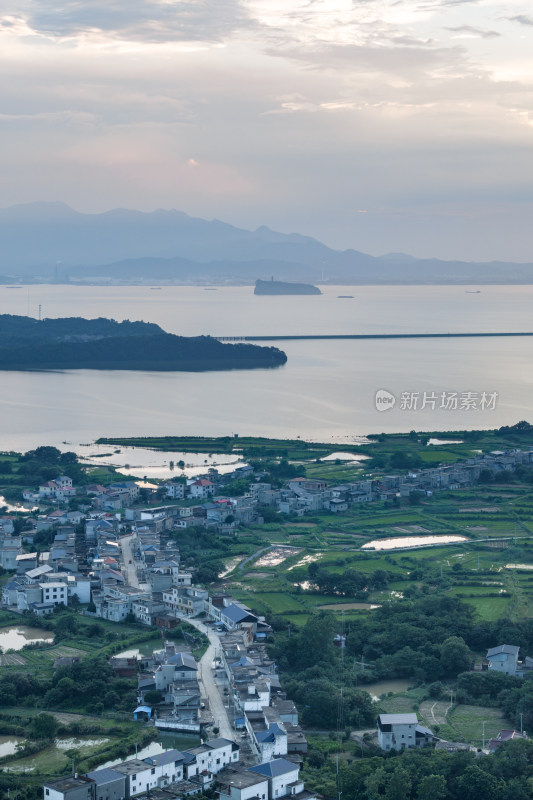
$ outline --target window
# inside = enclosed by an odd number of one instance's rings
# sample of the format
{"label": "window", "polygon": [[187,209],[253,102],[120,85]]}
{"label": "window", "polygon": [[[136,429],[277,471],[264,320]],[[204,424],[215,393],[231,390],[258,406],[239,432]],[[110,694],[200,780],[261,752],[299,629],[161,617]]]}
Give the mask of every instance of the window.
{"label": "window", "polygon": [[152,775],[155,774],[155,767],[154,767],[151,769],[151,773]]}

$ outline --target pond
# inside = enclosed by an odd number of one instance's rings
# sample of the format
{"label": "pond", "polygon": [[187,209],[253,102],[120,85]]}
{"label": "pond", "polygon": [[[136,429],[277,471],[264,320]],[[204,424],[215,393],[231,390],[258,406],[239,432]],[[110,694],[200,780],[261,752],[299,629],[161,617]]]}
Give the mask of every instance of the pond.
{"label": "pond", "polygon": [[457,444],[464,444],[463,440],[457,439],[446,439],[430,438],[427,443],[428,446],[435,446]]}
{"label": "pond", "polygon": [[4,496],[0,495],[0,508],[6,508],[8,513],[17,512],[23,512],[28,513],[36,509],[38,507],[33,505],[30,509],[20,504],[11,504],[6,500]]}
{"label": "pond", "polygon": [[361,550],[392,550],[417,547],[459,543],[468,541],[467,537],[456,535],[432,535],[430,536],[419,536],[399,537],[379,539],[373,540],[362,545]]}
{"label": "pond", "polygon": [[394,693],[401,693],[407,691],[412,683],[407,679],[397,679],[395,680],[385,680],[365,685],[359,684],[358,688],[367,691],[371,696],[373,701],[377,702],[380,697],[391,692]]}
{"label": "pond", "polygon": [[[146,476],[150,478],[170,478],[184,474],[189,478],[206,472],[209,467],[214,467],[222,474],[233,471],[237,465],[241,466],[245,464],[240,454],[190,453],[174,451],[153,450],[140,447],[123,447],[117,448],[111,445],[101,445],[93,444],[84,449],[81,445],[73,448],[84,461],[96,465],[104,464],[117,468],[120,473],[133,477]],[[184,469],[178,466],[178,462],[184,462]]]}
{"label": "pond", "polygon": [[[183,750],[200,745],[200,737],[190,734],[183,734],[161,733],[157,741],[152,742],[137,752],[137,758],[142,759],[162,753],[166,750],[173,749]],[[103,763],[96,768],[100,769],[113,767],[126,759],[118,758]],[[136,754],[132,754],[128,758],[134,758]]]}
{"label": "pond", "polygon": [[301,552],[301,548],[293,548],[286,546],[272,548],[261,556],[254,564],[255,567],[264,567],[277,566],[290,557]]}
{"label": "pond", "polygon": [[157,638],[151,639],[141,643],[138,645],[115,654],[114,657],[119,658],[131,658],[135,657],[139,659],[144,656],[149,656],[156,650],[160,650],[162,647],[162,643],[161,636]]}
{"label": "pond", "polygon": [[[109,742],[109,738],[105,737],[83,736],[77,738],[71,737],[56,740],[53,745],[31,756],[13,761],[2,767],[5,771],[15,773],[52,770],[60,773],[66,764],[71,762],[66,753],[71,750],[81,750],[100,746]],[[8,755],[15,752],[16,744],[25,740],[18,737],[0,737],[0,742],[5,738],[7,746],[12,748],[4,755]]]}
{"label": "pond", "polygon": [[5,652],[8,650],[20,650],[26,645],[31,643],[40,642],[52,643],[54,639],[53,632],[38,628],[22,625],[18,625],[7,628],[0,628],[0,648]]}
{"label": "pond", "polygon": [[25,740],[21,737],[13,736],[0,736],[0,757],[2,757],[14,754],[16,751],[17,745],[23,742]]}
{"label": "pond", "polygon": [[320,459],[321,462],[339,461],[344,462],[354,462],[359,461],[366,460],[370,458],[370,456],[363,454],[357,454],[349,452],[339,451],[331,454]]}

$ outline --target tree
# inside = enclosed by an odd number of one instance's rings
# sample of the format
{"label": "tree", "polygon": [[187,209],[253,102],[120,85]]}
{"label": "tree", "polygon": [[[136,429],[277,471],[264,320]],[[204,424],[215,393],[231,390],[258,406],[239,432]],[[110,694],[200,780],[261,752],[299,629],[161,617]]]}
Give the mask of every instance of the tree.
{"label": "tree", "polygon": [[57,720],[51,714],[41,713],[32,720],[31,727],[34,738],[39,739],[48,739],[50,740],[54,739],[57,732],[58,726]]}
{"label": "tree", "polygon": [[163,701],[163,696],[161,692],[156,690],[151,690],[145,693],[144,698],[145,702],[151,705],[155,705]]}
{"label": "tree", "polygon": [[409,800],[411,793],[411,787],[412,783],[408,773],[403,767],[398,766],[391,775],[385,793],[386,800]]}
{"label": "tree", "polygon": [[417,800],[444,800],[447,796],[447,787],[446,780],[443,775],[437,774],[432,774],[426,776],[421,779],[418,785],[417,796]]}
{"label": "tree", "polygon": [[440,650],[441,656],[441,664],[446,674],[451,675],[456,675],[469,669],[472,660],[472,656],[468,647],[462,637],[452,636],[445,640],[441,646]]}
{"label": "tree", "polygon": [[467,767],[457,783],[459,788],[461,800],[494,800],[498,800],[500,794],[502,790],[502,782],[475,765]]}

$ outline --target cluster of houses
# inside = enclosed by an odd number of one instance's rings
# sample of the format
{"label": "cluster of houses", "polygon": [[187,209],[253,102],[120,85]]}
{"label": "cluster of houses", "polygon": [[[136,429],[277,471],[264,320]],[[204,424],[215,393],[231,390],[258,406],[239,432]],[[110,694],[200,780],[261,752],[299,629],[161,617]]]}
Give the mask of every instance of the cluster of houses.
{"label": "cluster of houses", "polygon": [[[143,660],[143,666],[146,671],[138,675],[138,695],[139,705],[134,713],[136,719],[145,717],[152,718],[154,711],[152,705],[142,705],[148,692],[158,691],[163,700],[158,704],[155,725],[158,729],[191,733],[200,733],[213,721],[211,715],[204,709],[198,677],[198,665],[191,653],[179,651],[172,642],[166,642],[162,650],[154,652],[151,657]],[[118,669],[120,665],[112,662],[112,666]]]}
{"label": "cluster of houses", "polygon": [[222,800],[281,800],[286,797],[292,800],[313,800],[317,795],[306,790],[299,776],[300,762],[278,757],[247,767],[241,766],[239,762],[239,745],[229,739],[217,738],[183,751],[173,749],[142,759],[137,758],[81,775],[75,774],[48,781],[43,784],[43,794],[46,800],[124,800],[134,797],[144,800],[179,800],[213,788]]}
{"label": "cluster of houses", "polygon": [[[222,475],[213,467],[204,475],[192,479],[167,481],[158,485],[129,479],[106,486],[92,485],[75,489],[69,476],[60,476],[41,485],[36,492],[29,490],[23,494],[26,501],[48,506],[55,510],[29,517],[23,536],[24,544],[31,544],[35,533],[60,526],[75,526],[88,517],[119,516],[122,526],[129,526],[136,532],[186,529],[195,526],[223,533],[234,531],[239,525],[262,524],[261,507],[268,507],[279,513],[301,516],[318,511],[341,513],[356,504],[409,496],[414,490],[429,494],[437,490],[466,488],[476,483],[485,469],[496,475],[533,464],[533,447],[526,450],[495,451],[488,454],[480,454],[451,465],[431,467],[399,475],[393,474],[331,486],[326,481],[301,477],[292,478],[281,488],[275,488],[264,480],[266,474],[254,471],[249,465],[237,466],[233,473]],[[7,569],[14,569],[13,541],[4,541],[12,533],[13,517],[0,517],[0,565]],[[248,491],[242,496],[233,497],[224,494],[224,489],[230,481],[238,478],[252,479]],[[150,507],[140,510],[137,506],[143,488]],[[74,511],[63,508],[75,496],[80,508]],[[174,504],[153,507],[162,494]]]}
{"label": "cluster of houses", "polygon": [[[76,599],[78,603],[87,604],[91,599],[91,579],[83,570],[85,566],[84,545],[74,527],[65,525],[56,529],[51,549],[45,553],[31,552],[24,552],[22,536],[10,536],[0,540],[0,551],[3,563],[10,563],[4,568],[15,571],[2,588],[2,605],[18,612],[31,611],[41,616],[51,613],[58,604],[68,605]],[[81,544],[82,553],[78,552]]]}
{"label": "cluster of houses", "polygon": [[299,724],[296,706],[281,690],[276,665],[269,656],[263,643],[257,639],[258,634],[254,623],[243,621],[238,628],[233,628],[220,636],[220,657],[217,674],[228,690],[228,698],[235,720],[235,729],[241,729],[248,739],[253,755],[263,761],[279,756],[305,754],[308,748],[307,741]]}

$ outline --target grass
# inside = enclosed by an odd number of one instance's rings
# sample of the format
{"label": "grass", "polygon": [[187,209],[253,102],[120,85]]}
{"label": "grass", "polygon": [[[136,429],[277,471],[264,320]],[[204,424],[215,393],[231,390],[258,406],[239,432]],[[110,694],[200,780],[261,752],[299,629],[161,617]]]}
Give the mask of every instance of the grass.
{"label": "grass", "polygon": [[501,729],[514,727],[512,723],[505,719],[502,712],[498,709],[488,707],[467,705],[458,705],[447,714],[447,727],[451,730],[444,732],[442,727],[440,733],[444,736],[448,735],[453,739],[460,741],[470,742],[478,747],[482,747],[483,729],[483,722],[485,722],[485,742],[487,747],[490,738],[496,736]]}

